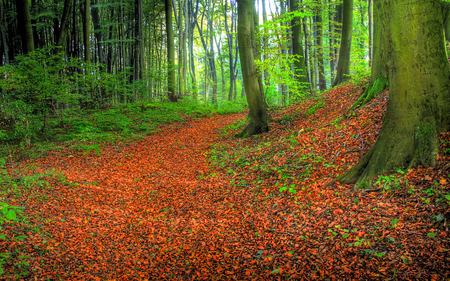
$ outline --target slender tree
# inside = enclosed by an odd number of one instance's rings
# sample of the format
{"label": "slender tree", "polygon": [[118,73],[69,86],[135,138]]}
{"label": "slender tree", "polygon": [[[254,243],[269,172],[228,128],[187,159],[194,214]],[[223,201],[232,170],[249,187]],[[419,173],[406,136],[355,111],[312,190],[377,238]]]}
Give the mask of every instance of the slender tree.
{"label": "slender tree", "polygon": [[350,56],[352,36],[353,12],[353,0],[343,0],[343,17],[341,39],[341,43],[339,53],[335,79],[333,83],[334,86],[339,84],[343,82],[348,79],[349,72],[350,68]]}
{"label": "slender tree", "polygon": [[[302,29],[300,17],[296,16],[291,20],[292,44],[292,53],[296,58],[294,65],[294,70],[296,75],[300,82],[308,83],[308,77],[306,74],[306,65],[301,37],[301,29]],[[298,0],[290,0],[290,12],[298,11],[299,7]]]}
{"label": "slender tree", "polygon": [[134,74],[133,76],[134,80],[139,80],[143,78],[143,64],[144,62],[143,57],[144,53],[143,48],[143,17],[142,4],[142,0],[135,0],[135,18],[134,33],[135,37],[134,48],[133,69]]}
{"label": "slender tree", "polygon": [[25,54],[34,50],[34,41],[31,21],[30,8],[30,0],[16,0],[17,16],[18,25],[19,31],[20,36],[22,40],[22,49]]}
{"label": "slender tree", "polygon": [[73,4],[73,0],[65,0],[64,2],[63,13],[61,17],[60,23],[56,31],[55,38],[55,42],[57,46],[63,45],[63,41],[67,30],[71,8]]}
{"label": "slender tree", "polygon": [[[343,182],[356,183],[358,187],[368,187],[375,176],[399,167],[410,167],[419,165],[434,166],[438,149],[438,133],[442,130],[449,130],[450,94],[450,74],[444,42],[442,28],[444,20],[442,5],[439,1],[429,0],[416,1],[410,0],[381,0],[374,2],[379,5],[374,7],[374,12],[380,8],[378,16],[381,20],[381,24],[387,27],[386,38],[380,42],[384,55],[374,58],[374,65],[382,56],[385,62],[390,87],[389,102],[382,129],[375,145],[362,159],[359,164],[355,167],[342,178]],[[375,51],[378,45],[374,45]]]}
{"label": "slender tree", "polygon": [[255,41],[254,0],[238,0],[238,35],[239,53],[246,97],[249,107],[249,115],[250,119],[249,123],[241,134],[243,136],[249,136],[262,133],[268,131],[267,112],[262,90],[258,81],[259,75],[254,63],[255,57]]}
{"label": "slender tree", "polygon": [[176,93],[175,66],[175,52],[174,39],[172,17],[172,11],[173,9],[172,0],[165,0],[165,11],[166,31],[167,43],[166,41],[167,47],[167,87],[168,85],[167,91],[168,97],[171,102],[176,102],[178,98]]}
{"label": "slender tree", "polygon": [[90,42],[90,0],[84,0],[84,4],[82,9],[82,13],[83,33],[83,37],[84,57],[85,61],[89,62],[91,61]]}

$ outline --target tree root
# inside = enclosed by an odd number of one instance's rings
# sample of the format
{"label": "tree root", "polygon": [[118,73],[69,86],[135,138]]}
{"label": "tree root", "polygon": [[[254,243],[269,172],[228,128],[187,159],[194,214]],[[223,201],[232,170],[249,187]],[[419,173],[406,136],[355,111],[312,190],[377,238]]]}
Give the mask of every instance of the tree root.
{"label": "tree root", "polygon": [[358,98],[356,102],[352,105],[351,110],[354,110],[362,106],[363,106],[369,102],[375,97],[381,93],[382,91],[388,87],[388,80],[385,78],[380,76],[371,82],[370,82],[368,86],[362,95]]}

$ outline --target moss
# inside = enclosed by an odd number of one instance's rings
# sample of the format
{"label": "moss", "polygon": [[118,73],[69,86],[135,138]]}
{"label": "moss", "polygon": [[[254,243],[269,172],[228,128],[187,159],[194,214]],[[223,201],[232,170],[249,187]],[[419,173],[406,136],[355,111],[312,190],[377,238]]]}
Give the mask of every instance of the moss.
{"label": "moss", "polygon": [[437,136],[436,125],[434,121],[430,120],[430,121],[421,122],[417,128],[415,132],[414,141],[415,139],[415,157],[412,164],[430,166],[434,166],[437,152],[438,148],[438,141]]}
{"label": "moss", "polygon": [[365,91],[352,106],[351,110],[353,110],[359,107],[363,106],[369,102],[375,97],[388,87],[388,80],[384,77],[381,76],[376,78],[373,82],[371,82]]}

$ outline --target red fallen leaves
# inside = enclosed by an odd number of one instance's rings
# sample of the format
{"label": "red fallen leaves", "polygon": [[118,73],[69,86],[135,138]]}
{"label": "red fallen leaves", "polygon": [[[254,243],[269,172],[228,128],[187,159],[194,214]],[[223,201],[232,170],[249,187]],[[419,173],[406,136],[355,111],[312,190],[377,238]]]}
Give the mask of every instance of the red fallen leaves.
{"label": "red fallen leaves", "polygon": [[[448,271],[445,258],[445,231],[431,222],[430,215],[444,211],[433,205],[420,204],[420,198],[376,193],[353,193],[351,187],[334,182],[335,177],[354,164],[376,139],[387,98],[384,94],[356,113],[357,117],[343,120],[336,125],[332,122],[344,114],[359,94],[359,89],[345,85],[324,95],[326,106],[310,117],[301,116],[288,127],[273,123],[269,134],[246,140],[221,140],[217,130],[245,115],[218,116],[165,127],[158,133],[130,146],[120,148],[106,147],[100,156],[65,156],[64,152],[33,162],[42,169],[53,168],[63,172],[69,180],[79,184],[67,186],[56,184],[53,189],[40,191],[49,198],[45,201],[32,197],[24,197],[21,203],[34,224],[42,226],[44,236],[34,235],[25,241],[31,259],[32,279],[129,280],[269,280],[328,278],[332,280],[351,279],[387,279],[396,276],[401,279],[444,279]],[[329,165],[314,161],[309,177],[294,179],[298,194],[288,196],[279,192],[276,182],[280,175],[263,177],[252,169],[261,153],[270,153],[271,149],[301,156],[310,153],[321,156]],[[220,142],[231,150],[253,145],[268,140],[271,146],[249,155],[249,166],[232,168],[237,172],[231,175],[210,167],[205,155],[211,145]],[[411,183],[420,182],[428,175],[431,184],[435,179],[444,187],[446,174],[433,169],[416,169],[406,175]],[[288,108],[281,115],[296,112],[305,112],[312,102]],[[285,138],[295,130],[299,145],[290,150]],[[287,165],[291,155],[284,154],[271,159],[277,165]],[[243,186],[229,184],[231,180],[248,182]],[[435,238],[426,237],[431,228],[438,234]],[[304,167],[290,167],[300,175]],[[393,228],[392,219],[399,221]]]}

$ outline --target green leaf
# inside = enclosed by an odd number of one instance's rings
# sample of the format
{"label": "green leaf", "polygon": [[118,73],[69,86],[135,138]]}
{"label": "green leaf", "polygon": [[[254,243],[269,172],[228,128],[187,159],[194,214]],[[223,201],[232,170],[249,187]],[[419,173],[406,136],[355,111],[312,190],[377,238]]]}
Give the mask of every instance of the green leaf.
{"label": "green leaf", "polygon": [[17,219],[17,215],[15,210],[11,209],[9,210],[8,211],[5,216],[7,220],[12,221],[16,221]]}

